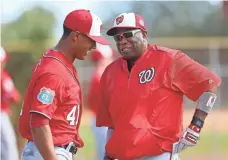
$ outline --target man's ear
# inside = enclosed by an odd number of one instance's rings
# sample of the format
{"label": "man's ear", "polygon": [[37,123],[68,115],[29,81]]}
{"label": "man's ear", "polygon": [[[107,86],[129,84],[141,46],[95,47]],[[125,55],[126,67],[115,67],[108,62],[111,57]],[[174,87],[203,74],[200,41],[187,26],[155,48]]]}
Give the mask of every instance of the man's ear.
{"label": "man's ear", "polygon": [[147,32],[142,32],[143,38],[147,38]]}
{"label": "man's ear", "polygon": [[78,41],[80,33],[77,31],[72,31],[69,36],[70,36],[70,37],[74,42]]}

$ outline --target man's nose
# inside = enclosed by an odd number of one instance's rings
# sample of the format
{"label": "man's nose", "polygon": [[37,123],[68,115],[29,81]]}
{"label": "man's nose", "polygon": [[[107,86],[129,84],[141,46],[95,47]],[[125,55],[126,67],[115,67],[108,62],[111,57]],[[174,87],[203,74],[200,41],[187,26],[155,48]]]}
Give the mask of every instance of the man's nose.
{"label": "man's nose", "polygon": [[128,41],[123,37],[121,37],[121,39],[119,41],[120,44],[126,44]]}

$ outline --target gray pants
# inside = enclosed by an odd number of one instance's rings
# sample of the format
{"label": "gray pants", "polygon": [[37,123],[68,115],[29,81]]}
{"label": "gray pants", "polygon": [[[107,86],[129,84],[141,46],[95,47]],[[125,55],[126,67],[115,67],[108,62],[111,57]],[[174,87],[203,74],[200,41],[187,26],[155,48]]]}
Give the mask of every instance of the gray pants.
{"label": "gray pants", "polygon": [[9,117],[7,113],[1,112],[0,111],[1,117],[1,159],[4,160],[19,160],[19,156],[18,152],[16,139],[15,132],[13,128]]}
{"label": "gray pants", "polygon": [[[23,150],[21,158],[21,160],[43,160],[43,159],[38,150],[34,142],[31,142],[27,143],[27,144]],[[55,151],[57,156],[57,160],[73,160],[73,156],[72,153],[61,147],[55,147]]]}

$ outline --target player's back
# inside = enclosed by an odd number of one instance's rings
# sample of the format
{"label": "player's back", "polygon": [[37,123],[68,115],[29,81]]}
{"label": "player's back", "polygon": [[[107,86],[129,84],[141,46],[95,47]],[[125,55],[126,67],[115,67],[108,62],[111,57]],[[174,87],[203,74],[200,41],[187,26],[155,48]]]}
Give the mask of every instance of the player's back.
{"label": "player's back", "polygon": [[[72,66],[65,63],[60,59],[56,55],[55,51],[51,50],[45,54],[33,68],[31,80],[29,84],[25,95],[24,102],[20,115],[19,126],[19,130],[22,136],[29,140],[32,140],[30,121],[30,112],[41,114],[50,119],[49,124],[52,132],[53,140],[55,145],[61,145],[66,144],[74,140],[75,136],[76,136],[80,117],[81,109],[81,91],[77,77],[76,70]],[[43,93],[47,93],[51,96],[56,98],[55,100],[49,103],[49,100],[46,96],[46,100],[42,99]],[[61,87],[52,88],[46,87],[51,85],[55,86],[59,86]],[[54,90],[61,90],[58,92]],[[51,55],[54,54],[54,56]]]}

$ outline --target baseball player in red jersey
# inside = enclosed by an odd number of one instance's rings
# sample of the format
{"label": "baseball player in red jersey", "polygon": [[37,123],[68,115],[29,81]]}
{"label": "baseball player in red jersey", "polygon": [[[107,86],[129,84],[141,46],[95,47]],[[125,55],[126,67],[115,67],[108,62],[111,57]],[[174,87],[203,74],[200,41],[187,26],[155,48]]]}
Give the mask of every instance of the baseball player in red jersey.
{"label": "baseball player in red jersey", "polygon": [[75,59],[83,60],[90,51],[96,47],[96,43],[107,44],[109,43],[101,36],[102,20],[93,13],[87,10],[80,9],[70,12],[66,17],[63,24],[64,32],[62,37],[56,47],[47,51],[42,57],[32,71],[32,77],[25,95],[24,102],[19,121],[19,130],[22,136],[28,140],[28,142],[23,151],[22,156],[22,160],[32,159],[37,160],[72,160],[73,155],[76,154],[77,148],[83,147],[84,144],[79,135],[79,128],[81,119],[82,107],[82,94],[76,70],[72,64]]}
{"label": "baseball player in red jersey", "polygon": [[112,49],[109,45],[105,45],[97,44],[96,49],[91,52],[91,58],[92,62],[94,62],[96,66],[95,70],[93,72],[90,83],[89,82],[88,99],[88,107],[91,112],[92,112],[91,123],[91,128],[95,138],[96,144],[96,148],[97,160],[102,160],[104,155],[104,149],[106,142],[107,127],[96,127],[96,118],[97,110],[99,103],[98,101],[99,97],[99,91],[100,79],[104,70],[113,60],[114,55],[114,51]]}
{"label": "baseball player in red jersey", "polygon": [[[221,80],[209,70],[180,51],[155,45],[148,44],[147,37],[147,31],[145,22],[140,15],[133,13],[123,13],[116,18],[113,27],[106,33],[114,38],[117,47],[122,57],[116,60],[107,67],[102,76],[100,84],[101,96],[101,101],[97,116],[97,126],[104,126],[108,127],[105,159],[133,160],[163,160],[178,159],[178,153],[189,147],[194,146],[197,144],[204,121],[214,104],[216,97],[216,89],[220,84]],[[184,94],[190,99],[197,102],[196,109],[189,126],[182,132],[183,100]]]}
{"label": "baseball player in red jersey", "polygon": [[5,70],[5,66],[9,56],[7,54],[3,48],[1,46],[0,51],[1,71],[1,108],[0,112],[1,116],[1,157],[2,160],[18,160],[19,156],[17,147],[17,143],[16,139],[15,132],[12,125],[10,120],[11,110],[10,106],[13,103],[17,104],[20,103],[20,94],[16,87],[15,87],[12,79],[8,72]]}

